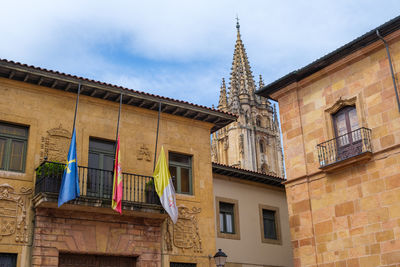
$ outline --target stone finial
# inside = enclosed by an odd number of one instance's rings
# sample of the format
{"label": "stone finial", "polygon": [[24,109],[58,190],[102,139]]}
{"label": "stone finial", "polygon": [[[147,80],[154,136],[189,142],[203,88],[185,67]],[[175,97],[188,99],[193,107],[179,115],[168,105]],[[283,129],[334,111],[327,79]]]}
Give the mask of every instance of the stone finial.
{"label": "stone finial", "polygon": [[227,107],[227,98],[226,87],[225,80],[226,79],[222,78],[222,82],[220,90],[220,96],[219,100],[218,109],[225,110]]}
{"label": "stone finial", "polygon": [[278,129],[279,127],[278,117],[277,114],[276,105],[275,103],[273,107],[274,109],[273,108],[274,116],[274,125],[275,129]]}
{"label": "stone finial", "polygon": [[262,78],[262,76],[260,73],[259,78],[259,89],[263,88],[265,86]]}

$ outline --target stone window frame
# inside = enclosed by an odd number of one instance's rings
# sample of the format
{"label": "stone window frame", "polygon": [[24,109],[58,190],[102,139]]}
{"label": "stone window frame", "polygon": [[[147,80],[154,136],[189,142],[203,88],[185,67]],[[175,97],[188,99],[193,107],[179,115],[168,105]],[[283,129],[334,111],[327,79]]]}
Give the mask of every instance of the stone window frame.
{"label": "stone window frame", "polygon": [[[240,240],[240,234],[239,213],[239,204],[238,200],[222,197],[215,197],[216,207],[217,230],[217,237],[221,238],[230,239]],[[233,219],[235,233],[222,233],[220,229],[220,212],[219,203],[222,202],[227,203],[235,205],[234,206],[234,210],[233,208],[234,216],[234,221]]]}
{"label": "stone window frame", "polygon": [[355,106],[357,113],[357,117],[359,124],[359,128],[364,127],[369,128],[367,127],[366,118],[364,112],[363,104],[361,101],[361,93],[360,95],[345,99],[340,98],[331,106],[324,111],[325,126],[325,130],[327,137],[326,141],[332,139],[336,137],[335,132],[333,115],[343,108],[347,106]]}
{"label": "stone window frame", "polygon": [[[260,229],[261,231],[260,234],[262,243],[265,243],[278,245],[282,245],[281,222],[280,224],[280,212],[278,207],[271,206],[263,204],[259,204]],[[275,225],[276,229],[277,239],[269,239],[264,237],[264,225],[263,214],[263,210],[267,210],[274,211],[275,213]]]}
{"label": "stone window frame", "polygon": [[[0,139],[5,140],[5,145],[4,149],[3,162],[0,162],[0,170],[5,171],[21,173],[25,173],[26,165],[28,141],[29,137],[29,126],[12,123],[0,121],[0,126],[5,126],[12,127],[25,130],[25,136],[20,135],[4,133],[0,133]],[[23,142],[23,149],[22,153],[21,158],[22,163],[21,170],[14,170],[10,168],[11,154],[11,143],[14,141]]]}

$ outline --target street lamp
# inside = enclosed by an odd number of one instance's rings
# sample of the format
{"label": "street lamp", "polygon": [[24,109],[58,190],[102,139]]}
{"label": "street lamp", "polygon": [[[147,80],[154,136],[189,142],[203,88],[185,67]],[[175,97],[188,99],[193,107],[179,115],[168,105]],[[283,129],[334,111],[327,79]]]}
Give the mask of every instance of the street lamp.
{"label": "street lamp", "polygon": [[227,256],[221,249],[218,249],[218,252],[214,255],[214,259],[217,267],[223,267],[225,264]]}

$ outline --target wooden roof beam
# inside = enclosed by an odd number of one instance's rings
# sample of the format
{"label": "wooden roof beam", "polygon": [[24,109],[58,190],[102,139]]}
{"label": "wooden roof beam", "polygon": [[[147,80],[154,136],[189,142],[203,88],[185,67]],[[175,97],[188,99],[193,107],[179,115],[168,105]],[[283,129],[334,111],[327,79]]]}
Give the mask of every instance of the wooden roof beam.
{"label": "wooden roof beam", "polygon": [[190,113],[192,111],[188,110],[181,116],[187,117]]}
{"label": "wooden roof beam", "polygon": [[26,73],[26,74],[23,81],[26,82],[29,78],[29,73]]}
{"label": "wooden roof beam", "polygon": [[105,92],[107,93],[101,98],[103,99],[107,99],[109,97],[110,93],[109,92]]}
{"label": "wooden roof beam", "polygon": [[68,92],[69,91],[71,87],[71,82],[70,84],[69,82],[64,90]]}
{"label": "wooden roof beam", "polygon": [[98,92],[97,89],[94,89],[92,93],[89,95],[92,97]]}
{"label": "wooden roof beam", "polygon": [[14,77],[15,73],[14,69],[13,71],[11,71],[8,78],[11,79]]}
{"label": "wooden roof beam", "polygon": [[53,88],[57,85],[58,81],[56,80],[54,80],[53,85],[52,83],[51,88]]}
{"label": "wooden roof beam", "polygon": [[40,77],[39,82],[38,80],[38,85],[41,85],[43,81],[43,77]]}
{"label": "wooden roof beam", "polygon": [[155,110],[156,108],[159,104],[158,102],[154,103],[150,108],[151,110]]}
{"label": "wooden roof beam", "polygon": [[143,101],[137,106],[139,107],[143,107],[144,106],[146,101],[145,100],[141,100]]}

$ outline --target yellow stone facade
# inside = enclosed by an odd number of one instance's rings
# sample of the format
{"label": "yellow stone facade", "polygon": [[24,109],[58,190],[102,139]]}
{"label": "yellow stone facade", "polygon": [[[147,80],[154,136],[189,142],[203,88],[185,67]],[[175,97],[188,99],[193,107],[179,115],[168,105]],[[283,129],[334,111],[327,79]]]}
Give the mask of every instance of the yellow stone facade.
{"label": "yellow stone facade", "polygon": [[[32,201],[35,197],[35,169],[48,156],[50,160],[61,161],[66,159],[72,127],[77,93],[55,89],[57,82],[53,82],[53,86],[45,86],[46,79],[54,78],[59,84],[63,82],[83,82],[83,91],[80,98],[76,123],[77,135],[77,156],[79,166],[88,166],[88,150],[90,137],[113,141],[115,137],[118,114],[118,101],[112,102],[95,96],[101,90],[118,92],[116,87],[48,71],[44,71],[4,61],[2,66],[5,70],[10,66],[15,67],[14,72],[29,71],[26,80],[31,81],[36,75],[45,77],[41,85],[11,79],[13,75],[0,79],[0,122],[27,126],[29,130],[25,172],[0,171],[0,211],[4,214],[6,198],[14,199],[18,198],[19,208],[16,217],[18,224],[12,231],[0,234],[0,253],[18,253],[17,266],[58,266],[58,255],[63,252],[136,257],[136,266],[169,266],[170,262],[195,263],[199,266],[210,267],[213,263],[209,256],[215,253],[215,232],[213,200],[213,183],[210,150],[210,131],[216,124],[199,120],[195,113],[209,113],[213,116],[226,118],[226,124],[234,120],[234,116],[225,113],[161,97],[123,90],[127,94],[165,104],[165,110],[161,113],[158,143],[158,154],[162,145],[167,154],[171,151],[192,156],[192,169],[193,195],[177,194],[180,217],[176,226],[172,225],[166,215],[148,208],[143,208],[139,211],[131,210],[123,210],[123,216],[119,215],[107,207],[75,204],[67,204],[58,209],[56,203]],[[130,105],[125,102],[122,106],[120,126],[121,152],[121,161],[123,172],[152,176],[157,122],[157,111]],[[176,105],[176,115],[167,114],[168,106]],[[98,88],[90,95],[85,95],[85,85],[87,91],[90,85]],[[192,120],[179,114],[189,114],[188,107],[194,111]],[[114,242],[126,242],[120,247]],[[139,235],[143,239],[133,239]]]}
{"label": "yellow stone facade", "polygon": [[[293,250],[295,266],[398,266],[400,259],[400,113],[398,109],[387,53],[383,44],[375,35],[375,41],[350,53],[317,71],[270,93],[270,97],[279,101],[287,177],[286,188]],[[347,166],[345,161],[334,164],[335,169],[326,171],[320,168],[321,160],[318,156],[316,145],[335,137],[332,119],[333,112],[348,104],[356,107],[359,126],[371,129],[372,155],[355,159]],[[385,25],[381,28],[391,27],[392,32],[384,37],[389,46],[396,77],[400,68],[400,33],[398,26],[394,32],[393,27]],[[399,18],[396,19],[387,25],[398,23]],[[372,30],[370,36],[376,33]]]}

